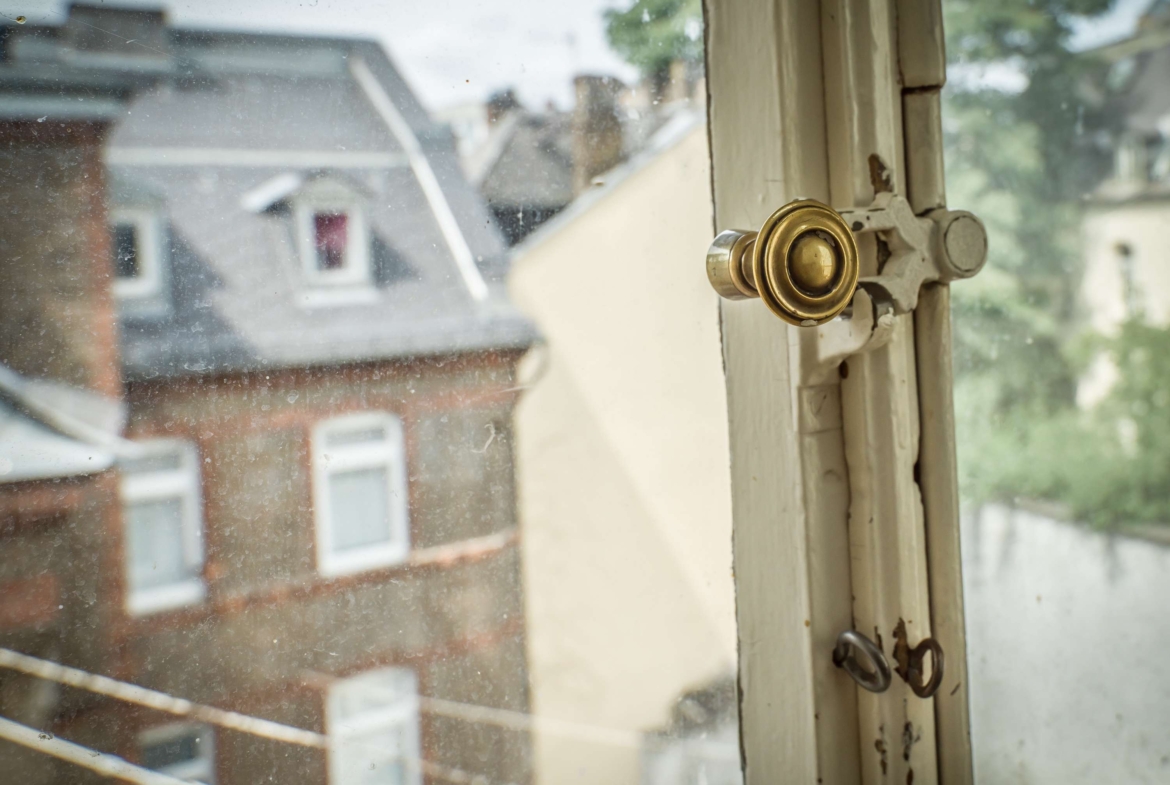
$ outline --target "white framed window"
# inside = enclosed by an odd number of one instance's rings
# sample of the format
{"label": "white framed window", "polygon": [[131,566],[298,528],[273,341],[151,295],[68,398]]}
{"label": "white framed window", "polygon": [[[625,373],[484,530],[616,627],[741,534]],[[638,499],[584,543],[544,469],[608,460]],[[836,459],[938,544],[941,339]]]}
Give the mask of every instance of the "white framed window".
{"label": "white framed window", "polygon": [[110,244],[114,273],[113,289],[115,296],[121,299],[139,299],[154,296],[160,292],[162,283],[161,254],[162,241],[159,215],[149,208],[113,208],[109,213]]}
{"label": "white framed window", "polygon": [[413,671],[403,668],[385,668],[367,672],[339,682],[330,687],[327,703],[326,731],[329,737],[328,765],[330,785],[421,785],[419,726],[419,708],[416,677]]}
{"label": "white framed window", "polygon": [[210,726],[188,723],[174,723],[149,729],[139,734],[140,759],[144,767],[182,780],[209,785],[215,785],[215,766],[214,733]]}
{"label": "white framed window", "polygon": [[403,431],[400,418],[385,412],[366,412],[334,418],[318,424],[313,435],[312,463],[318,570],[325,575],[346,574],[405,561],[409,552],[409,516]]}
{"label": "white framed window", "polygon": [[143,443],[145,455],[121,461],[121,495],[123,510],[128,611],[133,614],[145,614],[200,602],[206,594],[202,574],[204,556],[199,468],[196,448],[191,443],[169,440]]}
{"label": "white framed window", "polygon": [[369,241],[366,217],[363,208],[353,199],[316,197],[298,201],[294,211],[299,252],[306,281],[313,286],[348,286],[365,285],[370,282]]}

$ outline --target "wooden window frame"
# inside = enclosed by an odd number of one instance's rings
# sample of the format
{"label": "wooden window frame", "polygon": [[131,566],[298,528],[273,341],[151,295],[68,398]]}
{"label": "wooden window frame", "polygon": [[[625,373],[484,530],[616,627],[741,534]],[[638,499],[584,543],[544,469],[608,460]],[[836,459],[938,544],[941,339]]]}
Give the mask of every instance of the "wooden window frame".
{"label": "wooden window frame", "polygon": [[[318,423],[313,432],[312,445],[313,498],[316,535],[317,570],[324,576],[341,576],[399,564],[408,560],[411,545],[408,489],[404,433],[401,419],[390,412],[362,412],[331,418]],[[351,552],[335,552],[331,546],[335,526],[330,501],[330,478],[334,473],[361,468],[386,468],[388,484],[388,511],[390,538],[383,544],[362,547]],[[385,428],[386,438],[380,442],[338,447],[327,447],[329,435],[375,428]]]}
{"label": "wooden window frame", "polygon": [[[730,434],[742,748],[747,785],[774,783],[972,782],[960,562],[950,354],[949,287],[929,284],[913,314],[899,317],[889,344],[849,359],[848,370],[826,376],[818,365],[819,329],[784,325],[757,301],[721,302]],[[868,207],[879,189],[904,195],[919,216],[945,204],[938,95],[946,75],[940,0],[705,0],[707,70],[716,230],[759,227],[771,212],[795,198],[813,197],[840,209]],[[946,651],[945,681],[933,699],[916,698],[899,676],[881,696],[861,690],[831,660],[837,634],[849,628],[878,639],[893,666],[892,630],[898,617],[908,622],[910,646],[931,635]],[[861,239],[863,275],[877,271],[875,239]]]}

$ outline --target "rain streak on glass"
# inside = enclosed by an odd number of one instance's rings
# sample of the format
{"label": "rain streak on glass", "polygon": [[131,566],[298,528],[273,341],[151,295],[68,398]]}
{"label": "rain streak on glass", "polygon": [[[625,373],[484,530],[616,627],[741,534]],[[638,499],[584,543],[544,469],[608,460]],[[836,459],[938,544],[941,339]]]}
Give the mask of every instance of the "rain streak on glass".
{"label": "rain streak on glass", "polygon": [[715,296],[699,275],[650,304],[645,296],[677,261],[708,244],[711,214],[699,0],[407,4],[227,2],[118,5],[46,1],[0,20],[0,770],[3,783],[152,783],[373,785],[571,783],[666,785],[739,783],[726,413]]}

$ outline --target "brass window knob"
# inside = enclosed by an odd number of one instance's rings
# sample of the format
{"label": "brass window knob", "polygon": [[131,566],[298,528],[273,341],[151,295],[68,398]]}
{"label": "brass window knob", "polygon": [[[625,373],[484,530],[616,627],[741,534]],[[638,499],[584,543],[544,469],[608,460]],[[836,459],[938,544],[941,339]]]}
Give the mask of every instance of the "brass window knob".
{"label": "brass window knob", "polygon": [[817,200],[798,200],[785,205],[770,216],[758,232],[734,230],[724,231],[717,236],[708,250],[706,265],[709,279],[716,292],[728,299],[761,298],[772,312],[789,323],[802,326],[813,326],[829,321],[841,313],[851,302],[858,284],[859,266],[857,245],[852,231],[838,212]]}

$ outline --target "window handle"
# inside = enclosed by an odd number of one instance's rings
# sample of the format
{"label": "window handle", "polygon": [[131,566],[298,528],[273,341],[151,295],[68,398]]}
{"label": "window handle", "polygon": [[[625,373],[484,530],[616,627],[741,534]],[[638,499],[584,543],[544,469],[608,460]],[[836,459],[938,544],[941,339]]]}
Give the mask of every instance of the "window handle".
{"label": "window handle", "polygon": [[849,306],[857,286],[859,271],[858,252],[854,235],[840,213],[817,201],[808,199],[791,202],[772,214],[758,232],[735,230],[724,231],[715,238],[707,254],[708,277],[716,291],[727,299],[761,298],[773,313],[794,325],[813,326],[833,319]]}
{"label": "window handle", "polygon": [[[707,275],[716,292],[728,300],[759,298],[778,317],[797,326],[818,326],[850,310],[858,288],[865,290],[876,309],[904,315],[915,308],[920,287],[932,281],[947,282],[973,276],[983,267],[988,252],[985,226],[971,213],[940,208],[917,217],[905,198],[889,192],[879,194],[868,208],[838,211],[813,199],[795,200],[775,211],[758,231],[728,230],[717,235],[706,256]],[[856,235],[875,232],[885,245],[879,275],[860,277]]]}

